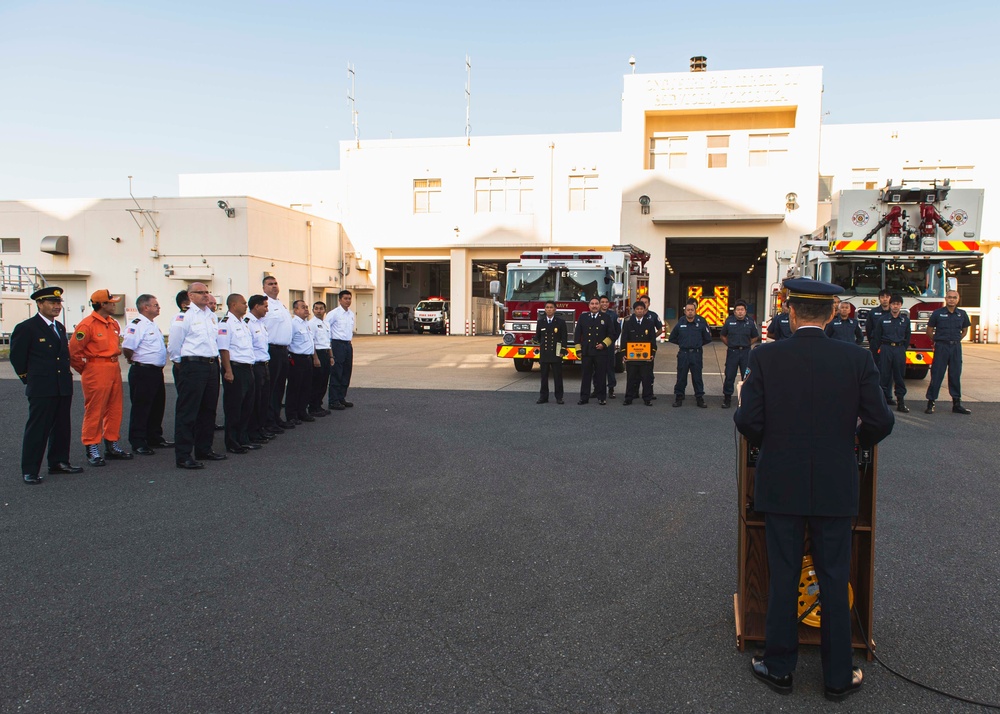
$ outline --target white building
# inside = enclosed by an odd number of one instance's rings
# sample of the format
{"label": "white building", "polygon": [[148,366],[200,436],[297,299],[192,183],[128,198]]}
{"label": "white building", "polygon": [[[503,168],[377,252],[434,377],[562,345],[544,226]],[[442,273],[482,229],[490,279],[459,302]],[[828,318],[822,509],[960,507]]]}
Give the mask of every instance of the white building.
{"label": "white building", "polygon": [[[332,252],[323,268],[308,253],[305,238],[275,246],[267,242],[268,229],[258,234],[284,263],[273,269],[283,287],[315,295],[338,285],[340,261],[356,272],[342,277],[348,287],[364,286],[357,302],[359,332],[373,332],[390,311],[436,294],[451,298],[452,331],[460,333],[487,300],[489,280],[503,277],[505,266],[527,248],[601,248],[628,242],[650,251],[650,293],[654,308],[668,319],[676,314],[692,281],[730,284],[730,296],[746,298],[760,319],[767,313],[770,292],[786,270],[776,259],[829,218],[831,192],[854,187],[880,187],[889,179],[938,178],[987,191],[980,243],[987,258],[964,265],[958,277],[965,307],[991,326],[991,339],[1000,339],[1000,279],[991,237],[997,233],[1000,212],[989,210],[1000,201],[1000,152],[993,139],[1000,129],[998,120],[848,125],[823,125],[821,67],[625,75],[621,132],[403,140],[342,141],[338,171],[181,175],[179,191],[207,212],[200,243],[217,239],[217,229],[235,230],[236,223],[213,206],[225,196],[249,195],[338,222],[335,249],[316,236],[310,244]],[[8,208],[0,210],[0,236],[32,236],[31,241],[61,231],[56,224],[10,223]],[[240,238],[230,237],[210,251],[217,265],[228,253],[246,253]],[[239,274],[254,283],[271,258],[254,258],[239,264]],[[78,251],[61,262],[59,271],[93,270],[87,253]],[[112,262],[116,273],[100,279],[129,287],[133,262]],[[184,265],[202,256],[188,245],[169,261]],[[288,221],[308,219],[293,210]],[[259,233],[248,224],[246,241]],[[252,255],[272,255],[257,246]],[[359,268],[371,268],[358,283]]]}
{"label": "white building", "polygon": [[90,312],[89,295],[101,287],[122,296],[120,321],[135,315],[135,298],[142,293],[155,294],[161,306],[160,328],[167,333],[170,318],[176,313],[175,295],[194,281],[204,282],[215,295],[223,312],[228,293],[259,294],[264,275],[277,276],[283,299],[336,302],[336,293],[344,287],[356,291],[359,311],[370,316],[373,300],[371,283],[339,223],[252,198],[236,196],[219,196],[210,198],[9,201],[0,203],[0,229],[4,283],[1,292],[2,332],[9,333],[13,325],[34,313],[34,303],[27,299],[34,287],[29,284],[16,285],[17,265],[37,270],[48,283],[64,287],[64,315],[69,329]]}

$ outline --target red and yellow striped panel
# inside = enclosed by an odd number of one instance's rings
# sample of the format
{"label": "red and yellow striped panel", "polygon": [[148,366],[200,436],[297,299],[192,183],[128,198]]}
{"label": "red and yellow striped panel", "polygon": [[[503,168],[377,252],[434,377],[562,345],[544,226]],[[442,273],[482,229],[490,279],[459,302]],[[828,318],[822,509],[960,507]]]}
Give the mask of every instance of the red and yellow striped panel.
{"label": "red and yellow striped panel", "polygon": [[933,351],[926,351],[906,350],[906,365],[921,365],[930,366],[933,362]]}
{"label": "red and yellow striped panel", "polygon": [[979,242],[975,241],[964,241],[942,240],[939,243],[939,250],[944,251],[978,251],[980,246]]}
{"label": "red and yellow striped panel", "polygon": [[[496,356],[503,358],[538,359],[539,355],[539,347],[532,345],[507,345],[499,344],[496,349]],[[576,352],[576,348],[572,346],[567,349],[563,357],[565,361],[574,361],[579,359]]]}
{"label": "red and yellow striped panel", "polygon": [[873,251],[877,250],[877,240],[871,240],[866,241],[862,240],[850,240],[848,241],[837,241],[835,245],[835,250],[848,251]]}
{"label": "red and yellow striped panel", "polygon": [[727,301],[714,299],[705,299],[698,303],[697,314],[702,316],[710,326],[721,326],[727,306]]}
{"label": "red and yellow striped panel", "polygon": [[703,294],[703,290],[702,286],[689,286],[688,291],[688,298],[701,299]]}

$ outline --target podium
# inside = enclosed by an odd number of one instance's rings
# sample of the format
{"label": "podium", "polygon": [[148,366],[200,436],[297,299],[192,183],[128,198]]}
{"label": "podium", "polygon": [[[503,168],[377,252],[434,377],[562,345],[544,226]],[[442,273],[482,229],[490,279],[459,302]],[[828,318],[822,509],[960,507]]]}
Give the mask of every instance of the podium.
{"label": "podium", "polygon": [[[764,642],[769,580],[765,534],[765,515],[754,510],[754,484],[757,449],[750,446],[743,436],[737,432],[738,540],[738,588],[733,597],[738,650],[743,651],[749,642]],[[854,596],[854,606],[852,614],[852,644],[854,648],[866,650],[867,658],[871,662],[874,643],[872,636],[876,486],[877,482],[877,447],[862,449],[856,445],[859,474],[859,512],[853,529],[850,581]],[[799,623],[799,645],[820,645],[820,628]],[[809,553],[807,532],[805,554]]]}

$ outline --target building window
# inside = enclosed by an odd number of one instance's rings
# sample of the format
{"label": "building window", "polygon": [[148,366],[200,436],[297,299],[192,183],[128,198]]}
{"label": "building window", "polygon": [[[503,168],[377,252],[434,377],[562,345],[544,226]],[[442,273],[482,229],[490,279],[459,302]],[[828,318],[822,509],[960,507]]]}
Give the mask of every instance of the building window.
{"label": "building window", "polygon": [[682,169],[687,167],[687,154],[688,136],[670,136],[668,137],[653,137],[650,142],[650,169]]}
{"label": "building window", "polygon": [[852,168],[852,178],[851,189],[875,189],[879,187],[878,177],[879,173],[879,168]]}
{"label": "building window", "polygon": [[289,304],[287,306],[290,312],[293,308],[296,301],[305,299],[305,292],[301,290],[289,290]]}
{"label": "building window", "polygon": [[414,179],[413,184],[413,213],[439,213],[441,210],[440,202],[441,194],[441,179]]}
{"label": "building window", "polygon": [[595,173],[594,175],[573,175],[569,176],[569,210],[572,212],[588,210],[594,207],[593,203],[596,197],[596,192],[598,188],[598,177]]}
{"label": "building window", "polygon": [[749,157],[749,167],[770,167],[783,165],[787,152],[788,133],[777,133],[775,134],[750,134],[748,139]]}
{"label": "building window", "polygon": [[514,177],[475,178],[475,213],[533,213],[533,177]]}
{"label": "building window", "polygon": [[21,248],[20,245],[20,238],[2,238],[0,241],[0,253],[7,254],[15,254],[20,253]]}
{"label": "building window", "polygon": [[707,168],[726,168],[728,160],[729,135],[709,135],[707,138]]}
{"label": "building window", "polygon": [[974,166],[968,165],[921,165],[917,166],[903,166],[903,179],[908,180],[913,180],[929,182],[935,180],[942,181],[949,178],[952,184],[961,183],[972,183]]}

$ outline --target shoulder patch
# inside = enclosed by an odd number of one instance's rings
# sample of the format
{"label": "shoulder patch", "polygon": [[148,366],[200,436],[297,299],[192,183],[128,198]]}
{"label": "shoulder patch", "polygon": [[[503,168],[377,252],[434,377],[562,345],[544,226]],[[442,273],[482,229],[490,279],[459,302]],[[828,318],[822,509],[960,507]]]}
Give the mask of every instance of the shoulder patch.
{"label": "shoulder patch", "polygon": [[75,336],[78,341],[82,341],[86,336],[85,332],[79,331],[77,332],[76,332]]}
{"label": "shoulder patch", "polygon": [[178,315],[175,319],[175,321],[178,321],[183,322],[185,318],[185,314],[183,313]]}
{"label": "shoulder patch", "polygon": [[137,324],[140,322],[140,318],[135,318],[132,322],[132,324]]}
{"label": "shoulder patch", "polygon": [[246,323],[249,323],[250,318],[248,317],[246,317],[242,320]]}
{"label": "shoulder patch", "polygon": [[135,330],[136,331],[134,327],[130,327],[127,329],[127,333],[130,334],[135,334]]}
{"label": "shoulder patch", "polygon": [[221,322],[226,323],[228,319],[228,314],[227,316],[222,318],[220,321]]}

